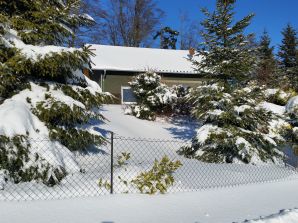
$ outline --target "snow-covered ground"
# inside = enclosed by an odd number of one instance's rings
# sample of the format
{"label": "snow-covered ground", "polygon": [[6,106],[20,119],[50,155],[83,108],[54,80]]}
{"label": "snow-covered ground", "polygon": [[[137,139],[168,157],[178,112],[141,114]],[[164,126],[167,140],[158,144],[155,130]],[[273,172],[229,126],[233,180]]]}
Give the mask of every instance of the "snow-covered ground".
{"label": "snow-covered ground", "polygon": [[102,113],[109,121],[105,122],[107,123],[99,127],[107,130],[112,131],[117,134],[122,136],[138,138],[138,137],[145,138],[170,139],[168,140],[189,140],[195,135],[195,131],[198,126],[197,122],[193,120],[189,119],[180,118],[170,119],[165,119],[159,118],[154,122],[145,120],[141,120],[134,117],[135,116],[124,115],[125,106],[117,105],[105,105],[102,109]]}
{"label": "snow-covered ground", "polygon": [[[178,119],[174,122],[170,120],[160,119],[154,122],[138,119],[132,116],[124,115],[123,108],[119,105],[105,105],[102,110],[102,114],[111,121],[104,123],[94,123],[92,129],[108,136],[108,131],[115,131],[114,148],[114,155],[115,163],[117,162],[117,158],[122,152],[130,153],[131,157],[127,162],[124,168],[114,167],[114,189],[115,193],[123,193],[127,191],[131,193],[136,193],[139,191],[134,187],[124,185],[118,176],[125,180],[129,181],[135,178],[140,172],[150,170],[155,159],[159,160],[165,155],[174,160],[180,160],[183,165],[174,174],[175,182],[173,186],[169,188],[169,192],[197,191],[202,189],[223,187],[255,183],[297,179],[298,175],[296,171],[276,165],[263,165],[259,166],[235,164],[212,164],[204,163],[194,159],[187,159],[179,155],[175,152],[181,147],[189,144],[194,132],[196,124],[190,120],[186,120],[182,118]],[[31,182],[18,184],[8,183],[3,191],[0,191],[0,200],[23,200],[50,199],[93,196],[108,194],[108,190],[98,187],[98,179],[110,181],[110,144],[106,144],[99,149],[95,149],[86,154],[76,154],[75,158],[80,168],[83,170],[69,175],[58,185],[54,187],[48,187],[42,184]],[[44,147],[41,142],[36,142],[39,146]]]}
{"label": "snow-covered ground", "polygon": [[[107,223],[130,222],[195,222],[214,223],[237,222],[241,223],[248,220],[269,216],[267,219],[250,221],[260,223],[286,223],[298,222],[297,211],[283,212],[279,215],[270,216],[284,209],[293,209],[298,207],[298,196],[297,192],[298,184],[297,174],[293,171],[284,171],[282,167],[265,166],[259,167],[248,165],[219,165],[202,163],[196,160],[189,160],[177,155],[176,150],[179,146],[187,144],[194,134],[196,124],[190,120],[180,119],[173,121],[160,118],[155,122],[140,120],[132,116],[124,115],[122,107],[118,105],[107,105],[102,108],[102,113],[109,121],[105,123],[97,123],[93,125],[93,130],[107,135],[109,130],[115,132],[115,153],[130,152],[132,156],[126,167],[126,171],[120,168],[115,168],[115,192],[121,193],[126,190],[117,179],[118,175],[132,178],[139,172],[149,168],[155,158],[159,158],[165,154],[172,158],[181,160],[183,166],[174,175],[176,181],[170,192],[182,192],[180,193],[151,196],[137,194],[123,195],[125,194],[108,195],[108,191],[99,189],[97,185],[99,177],[109,179],[109,145],[102,147],[102,150],[82,156],[76,156],[78,162],[87,172],[69,175],[59,186],[45,189],[44,185],[36,185],[29,183],[24,187],[26,191],[9,184],[5,191],[0,191],[0,195],[14,191],[16,200],[22,198],[26,192],[31,195],[26,199],[49,198],[60,198],[79,197],[74,199],[25,202],[0,202],[0,223],[16,222],[29,223],[52,222],[92,223],[102,222]],[[137,141],[138,137],[145,138],[157,138],[160,140]],[[82,196],[94,196],[104,194],[96,198],[78,198]],[[197,187],[205,190],[195,191]],[[225,187],[225,186],[239,185],[236,187]]]}
{"label": "snow-covered ground", "polygon": [[295,210],[282,210],[277,214],[273,214],[269,216],[265,217],[262,217],[257,220],[254,220],[246,221],[246,223],[297,223],[298,221],[298,209],[293,209]]}
{"label": "snow-covered ground", "polygon": [[[106,195],[96,198],[74,199],[55,201],[15,202],[0,202],[0,223],[63,223],[67,222],[76,223],[149,223],[161,222],[166,223],[228,223],[237,222],[241,223],[246,220],[257,219],[261,216],[269,216],[283,209],[292,209],[298,207],[298,196],[297,192],[298,184],[298,180],[292,181],[260,184],[221,189],[215,189],[198,192],[161,195],[152,196],[142,195]],[[285,221],[264,221],[266,223],[291,223],[298,222],[297,213],[293,212],[291,221],[287,221],[288,217],[284,216]]]}

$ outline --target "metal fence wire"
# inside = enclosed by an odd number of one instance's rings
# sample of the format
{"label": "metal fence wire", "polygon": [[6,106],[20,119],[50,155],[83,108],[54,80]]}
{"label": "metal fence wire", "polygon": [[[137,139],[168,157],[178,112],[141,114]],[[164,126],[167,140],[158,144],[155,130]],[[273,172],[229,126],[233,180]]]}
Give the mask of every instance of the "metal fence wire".
{"label": "metal fence wire", "polygon": [[[175,180],[166,187],[165,193],[179,192],[187,192],[207,189],[266,182],[294,179],[298,179],[298,173],[295,168],[285,163],[260,165],[260,166],[240,164],[214,164],[201,162],[195,159],[188,159],[177,154],[177,150],[181,147],[191,145],[189,141],[154,139],[134,138],[124,137],[111,133],[110,138],[107,143],[99,147],[95,147],[83,152],[71,152],[60,144],[47,140],[30,139],[30,143],[32,150],[36,151],[42,159],[38,162],[39,168],[43,169],[42,163],[46,160],[53,168],[52,169],[46,168],[47,173],[46,177],[47,181],[37,179],[26,182],[23,181],[15,182],[9,177],[0,191],[0,201],[61,199],[66,198],[98,196],[113,193],[141,193],[140,189],[136,183],[136,179],[143,173],[144,184],[147,184],[146,179],[153,167],[155,161],[159,161],[166,156],[171,161],[181,161],[181,166],[176,170],[167,173]],[[36,156],[30,156],[27,165],[33,165],[36,160]],[[54,179],[53,175],[57,174],[58,169],[62,175],[60,180]],[[158,185],[156,180],[153,184]],[[162,177],[161,181],[166,180]],[[160,189],[155,192],[159,193]]]}

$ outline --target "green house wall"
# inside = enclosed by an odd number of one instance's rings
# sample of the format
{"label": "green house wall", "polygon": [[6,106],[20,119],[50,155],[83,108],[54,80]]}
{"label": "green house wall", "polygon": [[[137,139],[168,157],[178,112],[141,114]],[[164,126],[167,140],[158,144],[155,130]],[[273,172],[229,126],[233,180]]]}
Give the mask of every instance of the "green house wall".
{"label": "green house wall", "polygon": [[[139,73],[133,72],[124,72],[110,71],[106,71],[106,74],[103,83],[101,83],[101,75],[103,78],[104,72],[105,71],[100,71],[96,70],[98,71],[93,71],[92,79],[98,83],[103,89],[103,91],[112,93],[115,96],[119,99],[121,98],[121,86],[129,86],[128,82],[132,80],[133,76],[137,75]],[[195,74],[160,74],[162,77],[161,82],[169,86],[171,86],[181,84],[187,86],[194,87],[198,86],[202,83],[203,79],[199,77]]]}

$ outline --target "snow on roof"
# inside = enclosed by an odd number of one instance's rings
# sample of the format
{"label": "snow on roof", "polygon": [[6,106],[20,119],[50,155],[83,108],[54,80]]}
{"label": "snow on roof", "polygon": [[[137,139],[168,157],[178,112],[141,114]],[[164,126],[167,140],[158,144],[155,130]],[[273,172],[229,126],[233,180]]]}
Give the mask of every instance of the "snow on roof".
{"label": "snow on roof", "polygon": [[93,63],[91,67],[95,70],[127,71],[144,72],[150,70],[155,71],[159,73],[187,73],[192,74],[196,73],[195,68],[190,60],[191,57],[188,50],[176,50],[162,49],[146,48],[124,47],[120,46],[98,45],[91,45],[91,48],[96,55],[91,58]]}

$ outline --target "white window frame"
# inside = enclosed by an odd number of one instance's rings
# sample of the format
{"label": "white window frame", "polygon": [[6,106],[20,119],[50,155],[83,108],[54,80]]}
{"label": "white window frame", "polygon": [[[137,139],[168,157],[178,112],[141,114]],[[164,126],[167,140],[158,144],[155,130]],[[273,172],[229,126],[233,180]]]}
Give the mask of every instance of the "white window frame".
{"label": "white window frame", "polygon": [[133,89],[129,86],[121,86],[121,104],[128,105],[138,104],[136,103],[138,102],[124,102],[123,99],[123,90],[128,89]]}

